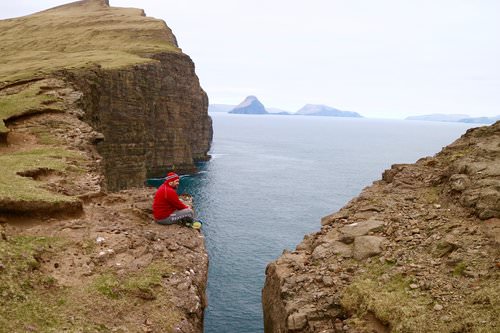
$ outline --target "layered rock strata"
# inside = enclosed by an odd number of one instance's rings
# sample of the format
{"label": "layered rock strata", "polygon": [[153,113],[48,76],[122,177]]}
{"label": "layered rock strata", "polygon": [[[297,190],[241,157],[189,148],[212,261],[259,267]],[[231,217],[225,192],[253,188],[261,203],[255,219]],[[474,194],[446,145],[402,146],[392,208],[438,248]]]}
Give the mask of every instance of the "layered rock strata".
{"label": "layered rock strata", "polygon": [[207,160],[212,137],[212,126],[211,119],[208,115],[208,99],[206,93],[201,89],[192,61],[187,55],[180,53],[163,53],[152,56],[158,61],[150,63],[134,65],[128,68],[109,70],[96,68],[74,72],[61,71],[60,75],[68,79],[82,93],[81,108],[86,111],[81,117],[102,135],[96,142],[97,148],[103,159],[103,169],[106,176],[106,185],[108,190],[118,190],[142,185],[147,177],[163,176],[168,169],[183,173],[196,171],[195,162]]}
{"label": "layered rock strata", "polygon": [[473,129],[435,156],[421,159],[414,164],[395,165],[384,173],[382,179],[367,188],[338,212],[323,218],[321,231],[306,236],[294,251],[285,251],[281,257],[267,267],[263,298],[265,332],[495,332],[500,326],[498,311],[500,304],[500,292],[498,288],[500,259],[500,121],[491,126]]}
{"label": "layered rock strata", "polygon": [[191,59],[178,48],[174,36],[164,22],[145,17],[143,10],[112,8],[106,0],[84,0],[21,18],[1,21],[2,58],[10,65],[0,67],[0,102],[11,110],[0,115],[8,128],[0,138],[0,157],[9,164],[0,164],[0,170],[8,176],[13,173],[8,182],[0,184],[0,331],[169,332],[202,333],[208,263],[203,234],[196,230],[176,225],[162,226],[152,223],[151,206],[154,190],[141,188],[147,177],[163,175],[169,169],[184,172],[195,170],[195,162],[207,159],[212,135],[211,120],[207,113],[207,96],[200,86]]}
{"label": "layered rock strata", "polygon": [[[193,62],[178,46],[174,35],[165,22],[145,16],[144,10],[110,7],[106,0],[83,0],[24,17],[0,21],[2,30],[0,56],[5,59],[7,65],[0,67],[0,89],[6,88],[36,80],[55,77],[66,82],[69,88],[82,93],[78,102],[83,114],[78,116],[100,133],[94,142],[103,159],[103,170],[106,176],[104,186],[111,191],[142,185],[147,177],[164,175],[167,170],[174,169],[178,172],[191,172],[196,170],[195,162],[207,159],[212,137],[211,119],[208,115],[208,97],[200,86]],[[0,142],[7,142],[5,133],[1,131]],[[6,120],[17,115],[8,113]]]}

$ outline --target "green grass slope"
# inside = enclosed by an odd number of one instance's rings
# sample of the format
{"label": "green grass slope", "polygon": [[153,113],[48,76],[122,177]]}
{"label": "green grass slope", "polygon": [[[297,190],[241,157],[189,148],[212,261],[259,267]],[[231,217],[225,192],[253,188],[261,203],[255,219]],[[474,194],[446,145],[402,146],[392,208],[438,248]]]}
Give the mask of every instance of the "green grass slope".
{"label": "green grass slope", "polygon": [[[150,58],[151,55],[166,52],[181,52],[171,31],[162,20],[146,17],[141,9],[110,7],[106,0],[84,0],[57,7],[27,16],[0,21],[0,145],[8,142],[9,129],[5,125],[4,121],[33,113],[54,112],[64,112],[68,104],[49,92],[55,87],[45,87],[42,79],[48,77],[55,71],[63,69],[79,69],[97,65],[106,68],[120,68],[135,64],[156,61]],[[24,172],[37,169],[42,169],[68,176],[70,166],[67,162],[73,158],[72,153],[51,142],[46,142],[41,137],[38,141],[38,146],[22,152],[5,151],[0,154],[0,211],[21,206],[30,211],[45,207],[73,204],[76,198],[53,193],[42,188],[46,182],[21,176]],[[33,128],[33,131],[50,131],[50,129]]]}
{"label": "green grass slope", "polygon": [[2,62],[0,69],[0,81],[9,82],[43,75],[59,69],[68,68],[81,68],[94,64],[98,64],[105,68],[114,68],[149,61],[148,55],[161,52],[181,52],[171,31],[162,20],[146,17],[141,9],[109,7],[104,0],[84,0],[57,7],[27,16],[0,21],[0,58]]}
{"label": "green grass slope", "polygon": [[0,134],[8,133],[8,129],[5,125],[3,121],[13,116],[20,116],[32,113],[40,112],[44,109],[49,109],[52,111],[61,110],[59,105],[57,105],[57,99],[56,97],[41,93],[40,89],[40,85],[35,83],[27,88],[16,93],[6,94],[0,94]]}
{"label": "green grass slope", "polygon": [[76,198],[62,195],[45,190],[40,187],[40,182],[22,174],[40,170],[48,172],[70,173],[67,161],[71,159],[78,159],[77,153],[55,148],[42,148],[28,151],[0,155],[0,195],[0,210],[9,210],[9,205],[13,211],[34,210],[52,205],[60,205],[64,208],[67,203],[76,202]]}

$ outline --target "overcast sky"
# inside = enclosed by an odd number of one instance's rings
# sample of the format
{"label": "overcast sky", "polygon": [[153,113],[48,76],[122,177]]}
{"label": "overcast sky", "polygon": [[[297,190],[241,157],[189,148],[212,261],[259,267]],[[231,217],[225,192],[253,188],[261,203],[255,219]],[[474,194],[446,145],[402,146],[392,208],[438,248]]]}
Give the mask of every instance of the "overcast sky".
{"label": "overcast sky", "polygon": [[[491,116],[500,114],[500,0],[255,0],[251,1],[229,0],[109,0],[112,6],[144,8],[148,16],[164,19],[177,37],[180,46],[193,60],[203,88],[208,92],[210,103],[238,104],[248,95],[256,95],[265,106],[295,111],[305,104],[324,104],[344,110],[356,111],[367,117],[403,118],[410,115],[437,113],[461,113],[473,116]],[[20,16],[65,3],[70,1],[47,0],[33,1],[29,0],[6,1],[0,1],[0,18]]]}

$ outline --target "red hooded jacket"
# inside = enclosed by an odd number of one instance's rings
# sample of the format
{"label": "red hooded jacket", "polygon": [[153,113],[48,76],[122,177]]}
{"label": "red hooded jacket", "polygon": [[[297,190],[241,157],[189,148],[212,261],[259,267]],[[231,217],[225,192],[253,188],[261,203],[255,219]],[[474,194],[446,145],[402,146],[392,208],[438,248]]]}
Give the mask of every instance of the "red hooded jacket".
{"label": "red hooded jacket", "polygon": [[155,195],[153,203],[153,213],[155,220],[161,220],[166,218],[170,216],[173,212],[177,210],[181,210],[189,207],[180,201],[176,191],[165,182],[158,189]]}

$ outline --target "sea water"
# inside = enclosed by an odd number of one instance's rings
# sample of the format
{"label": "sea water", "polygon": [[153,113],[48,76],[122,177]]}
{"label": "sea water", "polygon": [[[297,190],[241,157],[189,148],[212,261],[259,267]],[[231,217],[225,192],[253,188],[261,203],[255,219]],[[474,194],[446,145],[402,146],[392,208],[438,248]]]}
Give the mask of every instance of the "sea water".
{"label": "sea water", "polygon": [[252,333],[263,332],[263,320],[261,304],[261,290],[264,284],[266,265],[277,258],[285,248],[293,250],[306,234],[320,230],[320,218],[336,211],[380,177],[383,171],[395,163],[412,163],[421,157],[433,155],[462,135],[471,124],[450,123],[301,116],[255,115],[212,114],[214,135],[211,151],[212,159],[201,165],[199,173],[182,179],[180,191],[192,194],[198,215],[204,222],[203,230],[209,255],[208,304],[205,314],[205,333]]}

